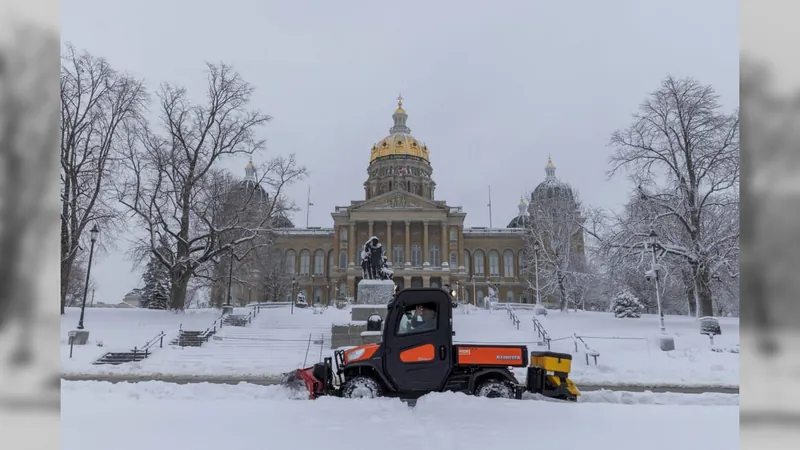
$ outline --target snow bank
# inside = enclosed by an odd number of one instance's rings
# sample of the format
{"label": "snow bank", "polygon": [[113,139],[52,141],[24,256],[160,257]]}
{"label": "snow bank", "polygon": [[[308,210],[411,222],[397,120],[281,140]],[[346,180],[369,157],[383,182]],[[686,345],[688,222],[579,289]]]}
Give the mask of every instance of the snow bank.
{"label": "snow bank", "polygon": [[[477,398],[458,394],[435,394],[422,397],[414,408],[395,399],[353,400],[326,398],[314,401],[290,400],[277,387],[206,385],[172,385],[161,383],[112,384],[93,382],[64,382],[62,388],[62,448],[69,450],[140,450],[144,448],[163,448],[165,442],[179,443],[180,448],[202,449],[233,448],[240,450],[260,450],[280,443],[283,448],[324,448],[330,450],[353,449],[353,427],[358,423],[357,440],[368,446],[378,445],[384,449],[433,448],[445,450],[487,449],[515,435],[514,445],[526,445],[524,439],[534,440],[537,448],[613,448],[617,450],[671,450],[682,448],[737,449],[739,439],[738,410],[736,406],[716,406],[596,403],[574,404]],[[665,423],[678,432],[664,432]],[[529,430],[527,435],[520,435],[521,430]]]}

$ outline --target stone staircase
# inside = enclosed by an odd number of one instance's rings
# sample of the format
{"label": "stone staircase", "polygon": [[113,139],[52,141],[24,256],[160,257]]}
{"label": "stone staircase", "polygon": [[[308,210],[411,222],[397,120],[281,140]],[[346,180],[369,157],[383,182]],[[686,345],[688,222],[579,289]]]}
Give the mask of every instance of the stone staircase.
{"label": "stone staircase", "polygon": [[142,361],[152,354],[150,349],[158,344],[161,349],[163,346],[163,339],[167,335],[162,331],[140,348],[136,347],[128,351],[124,351],[110,352],[106,353],[93,363],[95,365],[117,365],[125,363]]}
{"label": "stone staircase", "polygon": [[149,356],[149,352],[139,351],[135,351],[122,352],[108,352],[92,364],[97,365],[118,365],[124,363],[141,361],[145,359]]}
{"label": "stone staircase", "polygon": [[185,347],[201,347],[214,333],[214,331],[201,331],[185,330],[181,329],[175,339],[170,344],[174,346]]}

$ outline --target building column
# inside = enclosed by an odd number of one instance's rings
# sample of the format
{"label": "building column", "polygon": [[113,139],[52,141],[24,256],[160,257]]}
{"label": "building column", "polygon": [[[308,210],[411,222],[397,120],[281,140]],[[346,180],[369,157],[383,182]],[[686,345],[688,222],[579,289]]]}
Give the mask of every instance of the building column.
{"label": "building column", "polygon": [[404,289],[407,289],[411,287],[411,283],[412,277],[410,276],[405,276],[403,277],[404,283]]}
{"label": "building column", "polygon": [[361,266],[360,264],[356,264],[356,252],[358,247],[355,242],[356,238],[356,227],[357,225],[355,221],[350,221],[349,226],[349,231],[348,254],[348,266],[353,265]]}
{"label": "building column", "polygon": [[[447,261],[449,265],[449,257],[450,255],[448,243],[449,243],[449,235],[447,227],[447,221],[442,221],[441,226],[441,259],[442,263]],[[451,271],[455,269],[450,268]]]}
{"label": "building column", "polygon": [[385,221],[386,233],[386,244],[387,248],[386,249],[387,261],[391,263],[393,259],[392,252],[392,221]]}
{"label": "building column", "polygon": [[411,261],[410,252],[410,240],[411,236],[410,229],[411,222],[407,220],[405,223],[405,261],[405,265],[410,266],[410,259]]}
{"label": "building column", "polygon": [[463,225],[459,225],[457,228],[457,244],[458,260],[459,258],[458,264],[459,266],[464,265],[464,253],[463,230]]}
{"label": "building column", "polygon": [[425,288],[429,288],[430,286],[430,276],[423,276],[423,287]]}
{"label": "building column", "polygon": [[[430,266],[428,243],[429,245],[428,235],[429,237],[428,231],[429,221],[424,219],[423,224],[423,244],[422,248],[423,256],[422,261],[423,259],[423,267],[426,263]],[[429,286],[424,286],[427,287]]]}
{"label": "building column", "polygon": [[375,221],[372,220],[368,221],[368,238],[374,236],[374,222]]}

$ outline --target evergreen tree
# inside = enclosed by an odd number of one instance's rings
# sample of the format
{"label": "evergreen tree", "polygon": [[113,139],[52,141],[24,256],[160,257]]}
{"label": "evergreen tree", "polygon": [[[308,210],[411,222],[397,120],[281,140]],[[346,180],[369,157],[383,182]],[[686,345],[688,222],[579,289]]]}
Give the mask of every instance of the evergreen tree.
{"label": "evergreen tree", "polygon": [[643,307],[637,297],[627,290],[624,290],[616,295],[616,296],[612,301],[611,310],[615,317],[620,318],[639,318]]}
{"label": "evergreen tree", "polygon": [[[171,289],[170,282],[170,275],[168,270],[155,254],[151,254],[143,275],[144,286],[142,290],[142,308],[166,310],[169,303],[169,298]],[[157,251],[168,260],[171,255],[168,248],[163,244]]]}

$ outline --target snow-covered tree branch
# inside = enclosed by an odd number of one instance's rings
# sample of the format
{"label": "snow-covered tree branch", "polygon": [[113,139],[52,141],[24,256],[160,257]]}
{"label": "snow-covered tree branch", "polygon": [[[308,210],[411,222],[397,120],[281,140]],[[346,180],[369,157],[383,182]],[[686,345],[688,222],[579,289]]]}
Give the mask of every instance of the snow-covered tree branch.
{"label": "snow-covered tree branch", "polygon": [[[160,132],[150,125],[126,129],[131,138],[125,161],[130,175],[121,185],[119,200],[146,231],[146,237],[139,245],[139,251],[152,252],[171,273],[170,309],[184,309],[188,282],[221,258],[269,235],[272,221],[286,206],[284,191],[286,187],[303,176],[306,170],[298,165],[293,157],[276,156],[254,171],[261,174],[246,183],[239,183],[219,167],[224,158],[259,155],[264,149],[264,141],[258,137],[258,130],[270,120],[270,116],[248,108],[254,88],[229,66],[209,64],[205,104],[192,103],[185,88],[164,84],[159,92]],[[160,252],[153,251],[164,236],[170,243],[172,259],[165,258]]]}
{"label": "snow-covered tree branch", "polygon": [[644,247],[649,229],[655,229],[666,254],[688,266],[699,315],[713,315],[711,281],[718,271],[731,267],[730,260],[738,251],[739,227],[738,223],[739,151],[739,112],[723,113],[713,88],[692,79],[676,79],[668,76],[640,107],[630,128],[612,133],[611,144],[615,151],[611,159],[611,177],[624,170],[637,187],[628,211],[611,220],[611,229],[602,240],[605,247],[615,252],[617,260],[631,256]]}
{"label": "snow-covered tree branch", "polygon": [[142,119],[142,114],[146,106],[147,94],[142,81],[114,70],[104,59],[96,57],[86,52],[79,52],[71,45],[67,44],[62,55],[60,84],[61,114],[60,164],[61,202],[61,313],[63,314],[73,267],[85,230],[92,224],[97,224],[103,231],[103,235],[107,241],[113,236],[121,215],[115,204],[110,186],[119,170],[117,153],[124,124],[132,126]]}

